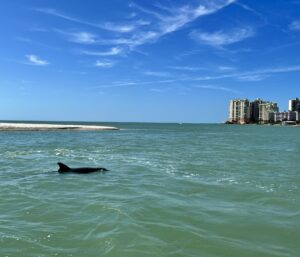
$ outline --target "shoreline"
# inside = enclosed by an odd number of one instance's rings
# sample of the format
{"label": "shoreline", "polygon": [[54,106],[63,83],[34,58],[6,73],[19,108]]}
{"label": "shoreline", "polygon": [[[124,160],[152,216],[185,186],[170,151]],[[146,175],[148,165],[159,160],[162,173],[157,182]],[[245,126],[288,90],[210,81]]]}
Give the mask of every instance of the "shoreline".
{"label": "shoreline", "polygon": [[94,131],[115,130],[119,130],[119,128],[107,126],[89,125],[75,125],[55,124],[41,124],[21,123],[0,123],[0,131],[54,131],[65,130],[86,131]]}
{"label": "shoreline", "polygon": [[255,123],[247,123],[243,124],[239,123],[228,123],[226,122],[222,124],[226,125],[230,125],[245,126],[250,125],[263,126],[267,126],[284,127],[300,127],[300,124],[275,124],[267,123],[263,124]]}

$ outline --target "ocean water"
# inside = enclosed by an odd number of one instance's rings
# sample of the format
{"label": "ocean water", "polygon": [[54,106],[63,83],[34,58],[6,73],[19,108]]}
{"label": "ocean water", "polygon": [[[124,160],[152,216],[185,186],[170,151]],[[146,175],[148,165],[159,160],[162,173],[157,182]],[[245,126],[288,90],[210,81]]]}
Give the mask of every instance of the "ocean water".
{"label": "ocean water", "polygon": [[[96,131],[0,132],[0,257],[36,256],[113,257],[182,257],[298,257],[300,250],[300,128],[290,127],[172,124],[151,124],[119,123],[115,124],[121,131]],[[72,167],[89,166],[102,166],[110,169],[108,173],[74,174],[58,174],[56,162],[63,162]]]}

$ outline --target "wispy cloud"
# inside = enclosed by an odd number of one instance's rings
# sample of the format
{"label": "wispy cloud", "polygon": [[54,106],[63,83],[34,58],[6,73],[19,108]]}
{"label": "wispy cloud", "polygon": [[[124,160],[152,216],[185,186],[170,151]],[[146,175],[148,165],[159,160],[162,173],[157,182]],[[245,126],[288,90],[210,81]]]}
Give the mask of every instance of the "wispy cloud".
{"label": "wispy cloud", "polygon": [[206,70],[208,69],[203,67],[199,67],[183,66],[169,66],[168,68],[176,70],[187,71],[197,71]]}
{"label": "wispy cloud", "polygon": [[[155,42],[165,35],[172,33],[181,29],[188,24],[203,16],[213,14],[235,2],[235,0],[219,0],[215,1],[205,1],[200,4],[187,3],[183,5],[170,7],[157,4],[147,8],[142,7],[134,3],[132,3],[128,6],[136,11],[131,21],[126,20],[115,23],[109,22],[93,22],[67,15],[62,12],[52,8],[36,8],[35,10],[42,13],[60,18],[68,21],[77,23],[108,31],[114,32],[111,36],[99,39],[93,34],[87,32],[69,33],[64,33],[69,37],[68,40],[78,43],[89,44],[97,44],[110,45],[114,47],[122,45],[125,51],[130,51],[134,50],[139,46]],[[136,12],[144,13],[145,19],[138,19]]]}
{"label": "wispy cloud", "polygon": [[134,8],[139,11],[149,15],[158,19],[161,20],[163,19],[163,15],[159,14],[159,13],[149,9],[143,7],[133,2],[129,4],[129,7]]}
{"label": "wispy cloud", "polygon": [[[175,70],[183,71],[188,72],[208,71],[211,71],[212,69],[213,68],[205,67],[201,67],[183,66],[168,66],[167,68]],[[228,66],[219,66],[217,67],[216,67],[212,70],[215,71],[225,73],[232,72],[238,69],[236,67]]]}
{"label": "wispy cloud", "polygon": [[235,4],[236,5],[244,9],[245,10],[250,12],[255,15],[260,17],[261,18],[265,21],[266,21],[266,16],[259,12],[253,8],[250,7],[250,6],[240,2],[241,1],[236,1]]}
{"label": "wispy cloud", "polygon": [[206,89],[214,90],[223,91],[236,94],[240,94],[240,92],[232,89],[230,88],[224,87],[220,86],[222,87],[211,85],[198,85],[193,87],[197,88]]}
{"label": "wispy cloud", "polygon": [[132,40],[131,48],[148,43],[154,42],[165,35],[176,31],[184,27],[184,26],[202,16],[212,14],[235,2],[235,0],[223,0],[218,2],[219,4],[215,2],[206,2],[206,5],[202,4],[199,4],[195,6],[187,4],[182,6],[172,8],[164,6],[159,7],[165,11],[163,14],[153,10],[147,9],[136,4],[131,4],[130,6],[155,18],[156,20],[154,29],[147,31],[143,31],[139,34],[133,35]]}
{"label": "wispy cloud", "polygon": [[151,88],[150,91],[157,93],[165,93],[170,90],[172,89],[169,87],[166,88]]}
{"label": "wispy cloud", "polygon": [[117,82],[107,85],[96,86],[92,88],[98,88],[96,89],[100,88],[104,89],[105,88],[114,88],[125,87],[132,86],[136,86],[139,84],[136,82]]}
{"label": "wispy cloud", "polygon": [[96,34],[85,31],[76,31],[78,32],[70,31],[66,31],[58,29],[55,29],[56,32],[64,36],[68,41],[81,44],[102,45],[125,45],[125,46],[131,43],[131,40],[124,38],[115,38],[107,39],[99,38]]}
{"label": "wispy cloud", "polygon": [[39,59],[41,58],[37,56],[32,54],[28,54],[30,55],[25,55],[26,59],[27,57],[27,62],[24,63],[27,64],[41,66],[45,66],[49,64],[49,62],[45,60]]}
{"label": "wispy cloud", "polygon": [[[300,71],[300,65],[296,66],[291,66],[272,68],[268,68],[249,71],[239,71],[234,70],[226,72],[219,74],[207,76],[185,76],[173,74],[171,79],[167,79],[148,81],[120,81],[114,82],[109,85],[105,85],[94,87],[97,88],[109,88],[128,87],[137,86],[152,85],[154,86],[159,84],[170,85],[180,84],[185,85],[188,83],[193,83],[201,81],[210,81],[228,79],[232,79],[240,81],[251,82],[257,82],[269,77],[274,74],[282,73],[295,72]],[[209,85],[191,85],[191,87],[214,90],[224,91],[236,94],[242,94],[237,90],[230,88],[221,86]],[[161,91],[158,89],[153,87],[154,91]]]}
{"label": "wispy cloud", "polygon": [[227,72],[236,70],[236,68],[235,67],[227,66],[219,66],[218,69],[220,72]]}
{"label": "wispy cloud", "polygon": [[136,26],[132,24],[116,24],[109,22],[105,22],[101,27],[107,30],[115,32],[124,33],[128,33],[136,29]]}
{"label": "wispy cloud", "polygon": [[190,33],[191,38],[202,44],[211,45],[209,46],[218,47],[222,47],[226,45],[234,44],[253,36],[255,34],[254,30],[250,27],[244,27],[246,28],[241,28],[237,29],[227,32],[222,31],[218,31],[211,33],[204,32],[198,31],[194,31]]}
{"label": "wispy cloud", "polygon": [[[218,73],[213,75],[197,76],[192,76],[172,75],[172,79],[159,81],[160,82],[144,82],[140,84],[169,83],[179,82],[178,83],[182,82],[195,81],[208,81],[228,79],[233,79],[241,81],[255,82],[263,80],[266,78],[276,74],[283,73],[296,72],[300,71],[300,64],[295,66],[289,66],[273,68],[257,69],[258,70],[241,71],[233,70],[222,73],[222,74]],[[226,91],[226,88],[217,87],[221,90]],[[207,86],[201,86],[204,88],[208,88]],[[213,87],[209,87],[212,89],[214,89]]]}
{"label": "wispy cloud", "polygon": [[[236,79],[234,80],[253,82],[259,81],[271,76],[273,74],[293,72],[297,72],[300,71],[300,64],[295,66],[291,66],[272,68],[268,68],[249,71],[231,72],[224,74],[220,74],[208,76],[184,76],[184,77],[180,75],[176,76],[175,75],[170,79],[155,80],[149,81],[145,80],[135,81],[116,81],[111,83],[111,84],[95,86],[94,88],[108,88],[131,87],[135,87],[148,85],[152,87],[151,91],[155,91],[159,93],[165,92],[165,87],[167,90],[172,89],[174,85],[188,85],[189,88],[197,88],[211,90],[215,90],[227,92],[235,94],[241,94],[241,92],[237,90],[227,87],[207,84],[205,85],[193,85],[201,81],[210,81],[228,79]],[[165,85],[163,89],[155,87],[159,84]]]}
{"label": "wispy cloud", "polygon": [[122,49],[118,47],[113,47],[108,50],[103,52],[102,50],[102,52],[98,51],[93,51],[83,50],[82,53],[87,55],[96,56],[113,56],[122,54]]}
{"label": "wispy cloud", "polygon": [[296,72],[300,71],[300,65],[295,65],[297,66],[289,66],[273,68],[268,68],[249,71],[230,72],[225,74],[212,76],[206,76],[192,77],[189,79],[194,80],[203,81],[212,80],[216,80],[220,79],[231,78],[236,79],[242,81],[260,81],[272,75],[273,74]]}
{"label": "wispy cloud", "polygon": [[161,24],[162,32],[164,33],[168,33],[173,32],[181,28],[188,23],[202,16],[211,14],[226,6],[235,1],[226,1],[224,4],[219,6],[215,5],[209,6],[199,5],[195,7],[186,5],[174,10],[170,9],[171,15],[168,17],[164,18],[163,22]]}
{"label": "wispy cloud", "polygon": [[93,88],[112,88],[125,87],[129,87],[147,85],[154,85],[154,86],[158,84],[167,84],[176,82],[176,80],[170,79],[166,79],[164,80],[146,81],[118,81],[114,82],[109,85],[96,86]]}
{"label": "wispy cloud", "polygon": [[265,79],[268,75],[264,74],[247,74],[243,75],[237,76],[237,79],[241,81],[247,81],[251,82],[256,81],[261,81]]}
{"label": "wispy cloud", "polygon": [[51,8],[35,8],[35,12],[36,11],[50,15],[58,17],[69,21],[79,23],[81,24],[90,26],[99,28],[99,24],[86,21],[82,19],[80,19],[70,16],[66,15],[63,13],[55,9]]}
{"label": "wispy cloud", "polygon": [[86,32],[80,32],[76,33],[69,33],[70,39],[70,41],[78,43],[87,44],[94,44],[96,41],[96,35]]}
{"label": "wispy cloud", "polygon": [[300,65],[296,65],[294,66],[277,67],[275,68],[268,68],[257,70],[250,72],[247,73],[251,74],[269,74],[282,73],[293,72],[300,71]]}
{"label": "wispy cloud", "polygon": [[128,33],[133,32],[143,26],[147,26],[151,24],[151,22],[146,20],[138,19],[128,22],[128,21],[116,23],[108,22],[106,22],[99,24],[99,27],[105,30],[120,33]]}
{"label": "wispy cloud", "polygon": [[103,61],[97,60],[95,64],[96,67],[103,68],[110,68],[114,66],[114,63],[109,61]]}
{"label": "wispy cloud", "polygon": [[168,72],[152,71],[145,71],[144,74],[149,76],[162,77],[169,77],[172,75]]}
{"label": "wispy cloud", "polygon": [[35,10],[39,12],[54,16],[68,21],[77,23],[93,27],[100,29],[104,29],[104,30],[122,33],[126,33],[131,32],[138,28],[140,26],[148,25],[150,22],[142,20],[139,20],[131,22],[116,23],[108,22],[92,22],[65,14],[55,9],[51,8],[36,8]]}
{"label": "wispy cloud", "polygon": [[300,20],[296,20],[294,21],[289,25],[289,29],[292,30],[300,30]]}

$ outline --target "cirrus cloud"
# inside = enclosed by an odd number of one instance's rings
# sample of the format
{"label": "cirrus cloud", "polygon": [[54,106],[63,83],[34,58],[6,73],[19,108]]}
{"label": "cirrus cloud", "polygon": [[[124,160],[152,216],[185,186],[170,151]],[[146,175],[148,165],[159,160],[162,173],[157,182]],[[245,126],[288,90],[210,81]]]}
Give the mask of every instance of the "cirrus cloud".
{"label": "cirrus cloud", "polygon": [[289,29],[292,30],[300,30],[300,20],[296,20],[294,21],[289,25]]}
{"label": "cirrus cloud", "polygon": [[114,63],[109,61],[103,61],[97,60],[95,64],[96,67],[103,68],[110,68],[114,66]]}
{"label": "cirrus cloud", "polygon": [[39,57],[37,55],[29,54],[24,56],[27,58],[27,62],[25,62],[25,64],[34,65],[41,66],[45,66],[49,64],[49,62],[45,60],[43,60]]}
{"label": "cirrus cloud", "polygon": [[213,47],[223,47],[223,46],[232,44],[237,43],[246,39],[250,37],[254,36],[255,32],[253,28],[249,27],[243,27],[245,28],[240,28],[227,32],[222,31],[218,31],[210,33],[199,31],[194,30],[194,31],[190,33],[190,37],[199,43],[209,45]]}
{"label": "cirrus cloud", "polygon": [[93,51],[83,50],[82,53],[86,55],[97,56],[113,56],[122,54],[122,49],[118,47],[112,47],[112,48],[108,50],[103,52],[104,51]]}

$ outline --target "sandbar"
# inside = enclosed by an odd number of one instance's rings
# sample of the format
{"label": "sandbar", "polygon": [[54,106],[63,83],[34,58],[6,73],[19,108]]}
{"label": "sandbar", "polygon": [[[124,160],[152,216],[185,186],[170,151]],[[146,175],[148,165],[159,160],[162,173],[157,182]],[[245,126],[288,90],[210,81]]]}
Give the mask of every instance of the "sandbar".
{"label": "sandbar", "polygon": [[89,125],[74,125],[54,124],[46,124],[16,123],[0,123],[0,131],[41,131],[62,130],[73,130],[88,131],[109,130],[119,130],[118,128],[114,127],[107,126]]}

